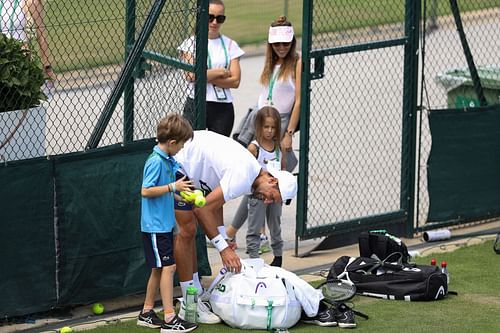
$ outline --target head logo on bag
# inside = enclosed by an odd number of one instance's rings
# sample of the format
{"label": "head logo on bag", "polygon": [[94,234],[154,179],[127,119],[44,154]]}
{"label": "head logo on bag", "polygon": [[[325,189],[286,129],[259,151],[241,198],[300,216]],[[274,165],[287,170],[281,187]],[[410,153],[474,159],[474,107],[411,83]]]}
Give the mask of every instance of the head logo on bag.
{"label": "head logo on bag", "polygon": [[264,282],[260,282],[256,284],[255,290],[255,294],[257,294],[259,287],[267,288],[267,286]]}
{"label": "head logo on bag", "polygon": [[435,298],[436,300],[441,298],[445,297],[446,293],[445,288],[444,290],[444,286],[440,286],[436,294]]}

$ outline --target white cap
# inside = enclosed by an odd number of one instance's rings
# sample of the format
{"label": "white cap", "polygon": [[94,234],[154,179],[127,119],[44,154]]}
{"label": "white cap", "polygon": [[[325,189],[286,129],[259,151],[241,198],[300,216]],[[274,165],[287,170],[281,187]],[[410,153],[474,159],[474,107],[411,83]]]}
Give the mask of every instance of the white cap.
{"label": "white cap", "polygon": [[288,171],[278,170],[274,168],[268,166],[267,171],[274,177],[278,179],[278,185],[283,202],[284,201],[294,198],[296,196],[298,187],[297,181],[295,176]]}
{"label": "white cap", "polygon": [[272,43],[283,42],[287,43],[292,41],[294,36],[294,31],[292,26],[277,26],[275,27],[270,27],[269,30],[268,38],[268,42],[272,44]]}

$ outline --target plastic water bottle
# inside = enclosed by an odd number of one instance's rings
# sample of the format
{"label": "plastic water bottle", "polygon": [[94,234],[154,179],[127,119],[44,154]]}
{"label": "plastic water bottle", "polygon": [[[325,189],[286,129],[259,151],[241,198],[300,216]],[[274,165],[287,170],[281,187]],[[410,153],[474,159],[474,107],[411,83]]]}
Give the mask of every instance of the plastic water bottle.
{"label": "plastic water bottle", "polygon": [[446,275],[447,279],[447,280],[448,285],[450,281],[450,277],[449,272],[447,267],[447,263],[446,261],[442,261],[441,264],[441,272]]}
{"label": "plastic water bottle", "polygon": [[185,307],[186,305],[185,314],[185,320],[192,323],[196,323],[197,321],[197,296],[198,292],[197,288],[193,286],[189,286],[186,291],[186,296]]}

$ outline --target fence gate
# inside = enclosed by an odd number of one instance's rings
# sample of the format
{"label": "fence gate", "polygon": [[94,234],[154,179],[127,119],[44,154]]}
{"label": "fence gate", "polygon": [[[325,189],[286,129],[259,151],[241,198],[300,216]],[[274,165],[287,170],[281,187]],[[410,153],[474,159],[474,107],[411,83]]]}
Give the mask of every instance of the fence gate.
{"label": "fence gate", "polygon": [[[300,189],[298,200],[305,205],[298,207],[296,254],[299,240],[328,236],[314,249],[318,250],[340,246],[354,242],[360,230],[384,228],[395,234],[411,234],[413,225],[413,204],[415,155],[414,148],[414,116],[412,112],[416,109],[418,26],[419,1],[373,1],[305,0],[304,5],[302,55],[304,63],[300,138],[301,156],[299,177]],[[380,24],[389,20],[392,24]]]}

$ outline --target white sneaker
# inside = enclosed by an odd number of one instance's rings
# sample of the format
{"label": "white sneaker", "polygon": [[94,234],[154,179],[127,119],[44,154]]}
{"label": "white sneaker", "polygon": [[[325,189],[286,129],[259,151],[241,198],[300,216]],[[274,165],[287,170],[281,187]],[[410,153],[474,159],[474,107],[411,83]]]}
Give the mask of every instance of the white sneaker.
{"label": "white sneaker", "polygon": [[[206,305],[204,301],[199,300],[197,303],[197,321],[198,323],[207,324],[216,324],[222,322],[222,320],[217,315],[210,311],[210,308]],[[183,319],[185,318],[185,306],[184,302],[182,302],[180,308],[178,316]]]}

